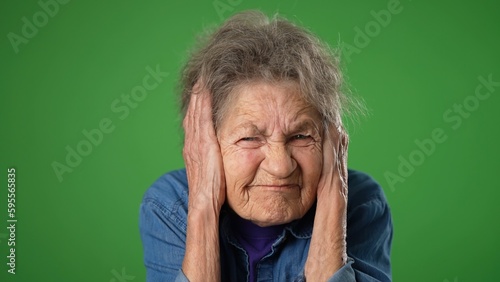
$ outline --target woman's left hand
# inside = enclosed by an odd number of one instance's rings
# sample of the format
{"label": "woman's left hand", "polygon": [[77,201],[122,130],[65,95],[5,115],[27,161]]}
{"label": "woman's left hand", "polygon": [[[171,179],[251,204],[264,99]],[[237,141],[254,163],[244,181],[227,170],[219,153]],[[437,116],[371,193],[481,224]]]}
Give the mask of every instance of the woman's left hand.
{"label": "woman's left hand", "polygon": [[348,136],[342,126],[337,127],[332,124],[324,133],[322,148],[323,148],[323,168],[317,191],[317,204],[312,237],[305,269],[305,275],[308,281],[325,281],[344,265],[347,259],[346,248],[346,233],[347,195],[348,191],[347,180],[348,175],[347,169]]}

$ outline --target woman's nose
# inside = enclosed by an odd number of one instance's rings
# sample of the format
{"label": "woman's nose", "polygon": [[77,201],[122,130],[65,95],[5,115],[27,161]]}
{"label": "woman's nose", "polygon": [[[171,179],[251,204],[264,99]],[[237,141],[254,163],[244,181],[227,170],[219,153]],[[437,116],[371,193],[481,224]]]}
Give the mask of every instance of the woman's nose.
{"label": "woman's nose", "polygon": [[278,144],[267,144],[265,152],[265,158],[261,165],[264,170],[271,175],[277,178],[286,178],[291,175],[294,170],[295,170],[297,165],[296,161],[292,158],[290,150],[284,144],[280,143]]}

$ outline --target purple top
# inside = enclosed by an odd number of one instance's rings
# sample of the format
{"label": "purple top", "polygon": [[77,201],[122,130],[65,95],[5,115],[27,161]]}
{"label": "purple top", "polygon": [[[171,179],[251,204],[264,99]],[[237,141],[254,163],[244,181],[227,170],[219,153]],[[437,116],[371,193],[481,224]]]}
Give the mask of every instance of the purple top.
{"label": "purple top", "polygon": [[248,255],[249,271],[249,282],[256,282],[256,271],[258,262],[265,256],[271,252],[272,246],[278,237],[282,234],[285,225],[280,225],[265,227],[261,227],[234,214],[233,215],[234,223],[233,227],[235,232],[236,237]]}

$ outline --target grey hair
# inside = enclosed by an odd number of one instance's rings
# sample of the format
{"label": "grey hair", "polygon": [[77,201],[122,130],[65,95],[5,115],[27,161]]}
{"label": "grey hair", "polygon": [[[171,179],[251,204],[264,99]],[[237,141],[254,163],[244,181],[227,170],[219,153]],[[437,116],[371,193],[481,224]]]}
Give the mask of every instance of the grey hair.
{"label": "grey hair", "polygon": [[212,96],[213,119],[216,130],[223,120],[226,106],[231,104],[231,93],[237,87],[249,82],[260,81],[272,83],[283,81],[292,81],[297,82],[303,99],[314,107],[321,114],[325,126],[329,124],[342,125],[342,117],[351,99],[343,91],[343,80],[338,57],[327,45],[323,43],[309,31],[294,24],[287,20],[277,16],[270,18],[258,11],[246,11],[237,14],[228,19],[223,25],[210,35],[205,36],[200,46],[191,55],[182,72],[181,81],[181,104],[183,117],[185,115],[193,87],[198,80],[202,82],[201,86],[208,90]]}

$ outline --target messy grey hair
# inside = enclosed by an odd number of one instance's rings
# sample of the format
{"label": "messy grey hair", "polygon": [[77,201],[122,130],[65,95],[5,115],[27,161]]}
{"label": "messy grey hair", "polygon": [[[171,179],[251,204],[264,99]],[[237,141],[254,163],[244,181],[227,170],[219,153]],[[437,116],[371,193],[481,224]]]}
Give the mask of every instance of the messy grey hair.
{"label": "messy grey hair", "polygon": [[277,16],[270,18],[258,11],[245,11],[232,16],[217,30],[203,39],[199,48],[192,53],[182,72],[181,81],[181,104],[183,117],[185,115],[193,87],[197,81],[203,82],[201,86],[208,90],[212,94],[213,119],[216,130],[223,120],[226,107],[231,104],[231,94],[238,86],[257,81],[273,83],[284,81],[295,81],[298,85],[303,99],[314,107],[321,114],[325,126],[329,124],[342,125],[342,117],[349,99],[342,90],[343,79],[339,66],[338,56],[309,31],[294,24],[287,20]]}

